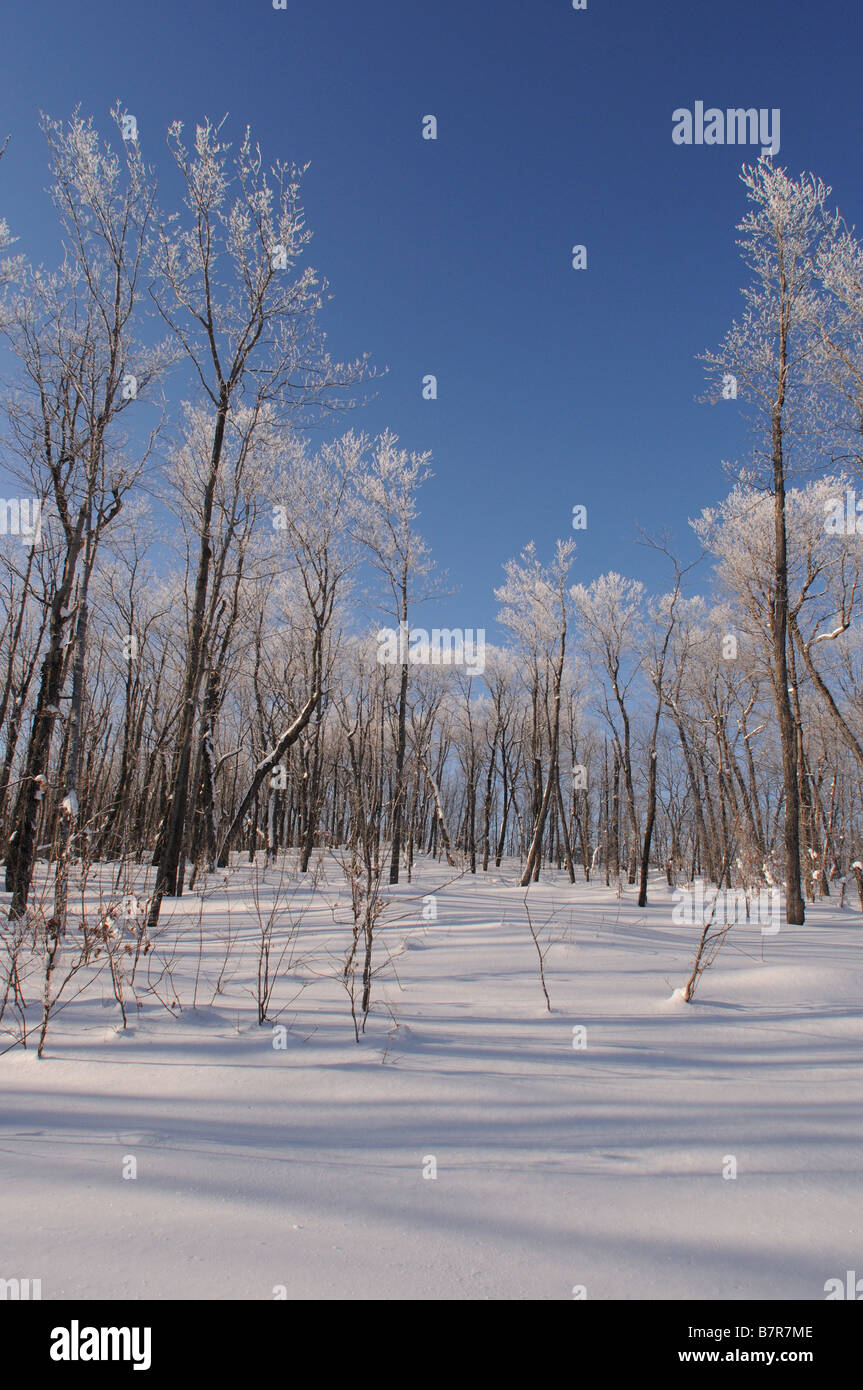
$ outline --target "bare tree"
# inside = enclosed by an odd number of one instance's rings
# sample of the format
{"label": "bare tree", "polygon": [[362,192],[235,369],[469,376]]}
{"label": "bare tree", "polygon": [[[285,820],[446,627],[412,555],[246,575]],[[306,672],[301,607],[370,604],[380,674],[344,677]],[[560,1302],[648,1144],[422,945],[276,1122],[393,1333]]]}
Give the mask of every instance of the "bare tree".
{"label": "bare tree", "polygon": [[772,653],[770,667],[781,744],[784,797],[786,916],[789,923],[803,923],[805,915],[800,866],[800,797],[798,751],[789,671],[787,481],[796,447],[805,463],[807,409],[811,401],[811,369],[820,345],[819,323],[821,319],[819,263],[831,224],[825,203],[830,189],[812,175],[793,181],[784,170],[774,168],[770,157],[763,155],[756,166],[745,167],[741,175],[752,208],[738,226],[742,259],[752,278],[743,291],[747,307],[742,318],[733,324],[718,351],[704,355],[709,373],[734,380],[736,394],[750,411],[758,436],[754,460],[756,476],[766,476],[773,504],[773,574],[769,608]]}
{"label": "bare tree", "polygon": [[[414,604],[426,595],[416,585],[430,573],[431,563],[426,545],[413,528],[417,514],[416,494],[420,486],[432,475],[428,463],[431,454],[413,454],[398,447],[398,438],[386,431],[377,441],[363,488],[364,507],[359,533],[390,593],[393,614],[406,653],[409,617]],[[395,752],[395,781],[393,797],[389,883],[398,884],[406,791],[405,774],[409,666],[406,659],[401,662],[396,717]]]}
{"label": "bare tree", "polygon": [[[519,561],[511,560],[505,565],[506,581],[494,594],[504,606],[498,619],[514,633],[528,658],[532,675],[532,752],[535,772],[533,832],[521,881],[522,887],[539,878],[542,841],[558,775],[561,697],[566,651],[568,608],[567,578],[575,552],[575,541],[557,542],[554,558],[548,567],[540,565],[532,542],[525,548]],[[548,764],[545,779],[542,785],[540,754],[543,726],[548,740]]]}
{"label": "bare tree", "polygon": [[[194,148],[186,148],[179,121],[169,128],[169,145],[185,187],[185,217],[181,223],[167,222],[161,227],[156,257],[157,283],[152,291],[156,307],[190,363],[201,395],[211,413],[210,453],[200,480],[200,526],[179,723],[176,732],[167,816],[151,917],[157,920],[162,896],[182,890],[181,856],[185,840],[194,734],[202,680],[205,672],[206,618],[212,583],[212,522],[229,418],[240,400],[255,420],[264,418],[266,407],[297,422],[315,405],[335,404],[342,390],[362,374],[359,363],[347,368],[333,364],[324,349],[317,322],[324,292],[312,268],[294,272],[310,238],[299,201],[302,169],[279,162],[268,172],[248,129],[235,155],[221,139],[221,129],[206,121],[196,128]],[[310,692],[308,718],[320,692]]]}
{"label": "bare tree", "polygon": [[[57,275],[22,268],[4,326],[5,336],[21,367],[21,388],[7,405],[15,447],[40,499],[51,498],[57,525],[45,528],[58,550],[58,578],[51,597],[45,656],[7,852],[6,881],[15,914],[24,911],[30,889],[37,818],[64,678],[70,625],[74,655],[66,764],[64,856],[76,823],[81,711],[88,618],[88,592],[99,544],[147,459],[149,443],[136,462],[127,463],[118,447],[115,423],[151,382],[164,361],[159,349],[146,351],[135,336],[139,283],[154,206],[154,189],[134,142],[124,142],[125,163],[100,141],[92,122],[76,114],[66,126],[46,118],[42,123],[52,156],[52,194],[71,250]],[[63,912],[62,874],[56,910]],[[112,114],[119,127],[122,117],[118,106]]]}

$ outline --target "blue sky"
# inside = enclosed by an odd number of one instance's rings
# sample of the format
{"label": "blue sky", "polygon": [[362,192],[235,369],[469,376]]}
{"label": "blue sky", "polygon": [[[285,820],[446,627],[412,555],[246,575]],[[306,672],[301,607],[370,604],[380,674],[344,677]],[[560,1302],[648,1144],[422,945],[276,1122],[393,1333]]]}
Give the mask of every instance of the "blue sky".
{"label": "blue sky", "polygon": [[[289,0],[283,12],[266,0],[150,0],[144,5],[48,2],[7,7],[0,64],[0,134],[13,137],[0,170],[0,209],[33,259],[56,260],[39,111],[66,117],[78,101],[103,124],[116,97],[137,117],[146,158],[164,169],[166,125],[228,114],[232,137],[249,122],[267,157],[310,161],[303,200],[314,236],[308,260],[328,278],[334,298],[324,319],[334,355],[348,358],[365,351],[387,372],[373,401],[344,422],[374,432],[389,425],[408,448],[433,451],[435,477],[423,490],[421,529],[457,592],[423,619],[492,630],[502,562],[533,538],[544,556],[570,531],[573,504],[589,508],[572,576],[583,583],[611,567],[661,588],[668,573],[638,542],[636,526],[668,531],[684,557],[696,553],[686,520],[728,491],[720,460],[745,456],[746,438],[733,403],[697,404],[703,381],[696,353],[718,342],[739,306],[742,275],[733,229],[746,207],[737,172],[758,148],[677,146],[671,141],[672,110],[692,105],[781,108],[781,165],[822,175],[849,221],[863,223],[858,96],[863,17],[845,0],[789,5],[787,0],[728,0],[717,6],[685,0],[590,0],[582,13],[565,0]],[[421,117],[438,116],[438,141],[421,139]],[[439,377],[438,401],[421,399],[425,373]],[[571,246],[587,245],[587,270],[571,269]]]}

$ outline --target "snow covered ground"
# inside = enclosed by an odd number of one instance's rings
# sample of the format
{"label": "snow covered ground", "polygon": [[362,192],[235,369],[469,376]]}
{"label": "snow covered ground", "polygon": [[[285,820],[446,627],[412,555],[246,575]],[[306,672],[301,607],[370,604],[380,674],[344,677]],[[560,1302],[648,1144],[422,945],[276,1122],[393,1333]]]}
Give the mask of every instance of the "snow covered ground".
{"label": "snow covered ground", "polygon": [[[17,1047],[0,1058],[1,1277],[41,1278],[43,1298],[271,1298],[283,1289],[288,1298],[571,1299],[581,1285],[589,1299],[824,1299],[824,1282],[863,1267],[863,922],[855,901],[810,908],[808,924],[763,937],[756,927],[736,926],[691,1005],[669,1000],[689,974],[697,928],[672,926],[670,890],[657,879],[648,909],[635,907],[635,889],[578,884],[554,873],[530,890],[530,916],[551,943],[545,963],[553,1012],[546,1012],[515,868],[457,878],[441,864],[424,863],[396,890],[376,947],[375,1007],[358,1047],[339,970],[349,940],[340,868],[330,859],[315,896],[304,895],[292,967],[275,991],[271,1012],[287,1030],[282,1049],[272,1021],[259,1027],[253,995],[258,927],[248,866],[164,907],[161,940],[147,962],[154,980],[169,961],[159,992],[183,1006],[176,1019],[150,996],[125,1029],[105,975],[53,1019],[43,1061]],[[437,921],[422,921],[423,896],[436,890]],[[258,896],[265,903],[281,874],[270,868]]]}

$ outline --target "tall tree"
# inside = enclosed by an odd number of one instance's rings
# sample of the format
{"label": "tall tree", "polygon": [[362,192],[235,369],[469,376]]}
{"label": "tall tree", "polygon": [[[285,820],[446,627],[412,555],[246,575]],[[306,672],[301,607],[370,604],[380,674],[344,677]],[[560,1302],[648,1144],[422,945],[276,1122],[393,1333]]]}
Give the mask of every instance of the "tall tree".
{"label": "tall tree", "polygon": [[[390,610],[403,637],[403,646],[406,654],[410,614],[414,604],[426,596],[419,583],[431,570],[428,548],[413,526],[417,515],[416,495],[420,486],[432,475],[429,466],[430,454],[418,454],[399,448],[397,437],[388,430],[378,439],[365,480],[363,499],[365,505],[359,533],[371,556],[373,565],[383,577],[392,605]],[[390,884],[398,884],[406,790],[405,769],[409,672],[408,661],[400,662],[395,735],[395,772],[391,828]]]}
{"label": "tall tree", "polygon": [[200,521],[181,702],[170,781],[169,803],[150,918],[156,921],[163,896],[183,890],[181,864],[189,806],[192,756],[202,681],[206,670],[207,613],[212,583],[212,526],[229,418],[240,401],[255,420],[270,412],[297,425],[316,406],[337,404],[343,389],[361,376],[362,365],[336,366],[325,350],[318,322],[324,291],[313,269],[296,270],[310,238],[299,199],[303,170],[281,162],[268,171],[248,128],[235,155],[221,139],[221,129],[207,121],[197,126],[192,150],[186,147],[179,121],[169,128],[169,145],[184,185],[184,215],[161,225],[155,262],[157,278],[152,294],[159,313],[182,349],[210,415],[210,446],[200,480]]}
{"label": "tall tree", "polygon": [[[77,820],[80,725],[88,619],[88,590],[100,541],[144,465],[152,440],[142,446],[135,461],[124,458],[116,430],[119,417],[140,398],[165,361],[161,349],[145,350],[138,335],[139,286],[154,209],[155,189],[134,141],[123,141],[123,160],[101,141],[92,121],[76,113],[66,125],[45,117],[43,127],[51,155],[53,200],[67,239],[67,257],[56,275],[20,266],[2,329],[20,365],[20,379],[7,407],[14,446],[39,500],[52,502],[57,525],[42,524],[47,543],[58,546],[57,581],[51,594],[46,649],[7,851],[6,886],[12,893],[12,913],[23,913],[32,881],[35,838],[69,649],[75,649],[65,765],[65,837],[67,844]],[[123,125],[120,108],[111,112],[119,129]]]}
{"label": "tall tree", "polygon": [[[565,583],[575,555],[575,541],[557,541],[554,559],[545,567],[538,559],[533,541],[526,547],[519,560],[510,560],[504,565],[506,582],[495,590],[495,597],[504,605],[497,617],[516,637],[527,656],[532,674],[532,751],[534,766],[533,828],[525,866],[520,882],[522,887],[539,878],[543,837],[558,779],[561,701],[566,649],[569,597]],[[547,771],[543,782],[541,767],[541,747],[546,738],[548,748]]]}
{"label": "tall tree", "polygon": [[738,225],[741,256],[751,278],[743,290],[746,310],[730,329],[718,351],[704,355],[709,373],[735,381],[737,395],[753,418],[759,438],[753,461],[755,475],[765,480],[773,502],[773,579],[769,605],[771,647],[770,672],[782,752],[786,909],[788,923],[803,923],[805,913],[801,881],[798,747],[789,670],[787,485],[796,450],[801,466],[806,460],[806,419],[812,396],[812,369],[820,343],[819,324],[822,314],[819,262],[832,222],[825,203],[830,189],[812,175],[793,180],[766,155],[755,166],[746,166],[741,175],[752,208]]}

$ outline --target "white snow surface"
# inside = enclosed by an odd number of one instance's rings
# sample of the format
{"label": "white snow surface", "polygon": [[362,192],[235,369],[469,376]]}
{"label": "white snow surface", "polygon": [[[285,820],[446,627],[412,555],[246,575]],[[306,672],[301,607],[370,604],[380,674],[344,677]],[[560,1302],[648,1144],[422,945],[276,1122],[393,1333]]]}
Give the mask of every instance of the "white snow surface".
{"label": "white snow surface", "polygon": [[[129,1002],[126,1030],[105,976],[52,1021],[43,1061],[18,1046],[0,1057],[1,1276],[42,1278],[43,1299],[270,1299],[281,1285],[291,1299],[569,1299],[581,1284],[590,1299],[824,1299],[824,1281],[863,1267],[863,922],[857,904],[828,899],[807,910],[808,923],[762,938],[757,927],[735,926],[690,1005],[672,997],[689,975],[699,927],[672,926],[670,889],[657,877],[646,909],[635,906],[635,888],[577,884],[553,870],[529,891],[530,916],[549,946],[546,969],[552,1012],[545,1009],[515,863],[476,877],[424,860],[409,883],[385,890],[391,901],[376,943],[375,1005],[358,1046],[340,973],[349,938],[343,876],[332,858],[315,893],[306,893],[294,961],[277,986],[268,1023],[259,1027],[253,994],[259,930],[247,864],[165,904],[155,948],[138,969],[156,979],[167,959],[182,1011],[176,1019],[149,996],[140,1012]],[[281,871],[258,868],[259,899],[266,905]],[[438,920],[422,921],[423,895],[434,892]],[[220,993],[215,993],[229,932],[234,942]],[[275,1024],[287,1028],[285,1050],[274,1050]],[[135,1180],[122,1177],[127,1158],[138,1161]],[[37,995],[27,1013],[32,1026],[40,1015]],[[438,1176],[423,1178],[433,1155]],[[734,1157],[738,1177],[722,1177]]]}

